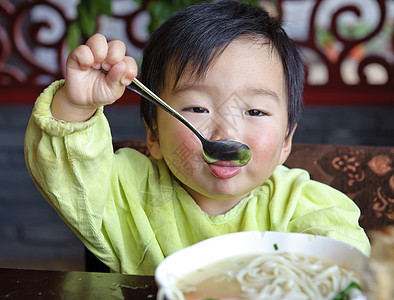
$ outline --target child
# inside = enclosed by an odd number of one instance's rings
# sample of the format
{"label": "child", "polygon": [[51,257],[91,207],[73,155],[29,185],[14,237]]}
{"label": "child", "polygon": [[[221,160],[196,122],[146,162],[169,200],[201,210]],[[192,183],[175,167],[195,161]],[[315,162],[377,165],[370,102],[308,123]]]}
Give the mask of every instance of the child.
{"label": "child", "polygon": [[[102,35],[97,34],[69,54],[65,80],[53,83],[37,100],[26,134],[25,149],[28,168],[37,186],[63,219],[74,231],[88,248],[114,271],[135,274],[153,274],[158,264],[169,254],[207,238],[227,233],[249,230],[299,232],[326,236],[347,242],[368,253],[370,245],[364,231],[358,226],[359,208],[343,194],[325,185],[310,180],[307,172],[297,169],[290,170],[282,165],[290,153],[293,135],[299,116],[304,73],[299,52],[276,21],[268,16],[265,11],[240,2],[225,0],[198,4],[174,15],[154,33],[145,50],[141,78],[144,83],[201,130],[210,140],[235,139],[247,144],[253,153],[248,165],[238,166],[224,161],[208,165],[201,156],[201,143],[184,125],[164,111],[143,100],[141,109],[147,130],[146,142],[151,154],[149,158],[132,149],[122,149],[113,155],[110,128],[103,114],[103,106],[116,101],[137,73],[137,67],[133,59],[125,55],[125,45],[119,41],[108,42]],[[100,71],[101,66],[108,74]]]}

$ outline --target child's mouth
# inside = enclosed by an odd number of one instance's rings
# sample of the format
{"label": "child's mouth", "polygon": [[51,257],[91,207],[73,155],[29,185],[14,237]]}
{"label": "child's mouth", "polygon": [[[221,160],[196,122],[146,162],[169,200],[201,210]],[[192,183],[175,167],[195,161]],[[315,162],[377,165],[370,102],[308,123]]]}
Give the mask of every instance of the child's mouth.
{"label": "child's mouth", "polygon": [[242,166],[240,166],[231,162],[227,161],[220,161],[213,163],[209,164],[209,167],[212,173],[217,177],[221,179],[229,179],[235,176],[242,170]]}

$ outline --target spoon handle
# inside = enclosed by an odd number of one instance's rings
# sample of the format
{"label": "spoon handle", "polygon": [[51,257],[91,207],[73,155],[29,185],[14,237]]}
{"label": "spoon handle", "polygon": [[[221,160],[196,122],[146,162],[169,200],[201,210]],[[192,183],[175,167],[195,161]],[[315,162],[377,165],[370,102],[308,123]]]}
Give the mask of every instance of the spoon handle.
{"label": "spoon handle", "polygon": [[[167,112],[180,121],[192,131],[200,140],[203,144],[206,140],[204,136],[185,118],[164,101],[148,88],[141,82],[135,77],[132,82],[126,87],[136,93],[160,108]],[[101,68],[101,71],[106,74],[109,72]]]}
{"label": "spoon handle", "polygon": [[176,118],[189,128],[192,132],[196,134],[201,141],[206,140],[203,136],[191,123],[175,110],[154,93],[150,90],[142,83],[136,78],[126,87],[133,91],[152,103],[157,106],[161,108]]}

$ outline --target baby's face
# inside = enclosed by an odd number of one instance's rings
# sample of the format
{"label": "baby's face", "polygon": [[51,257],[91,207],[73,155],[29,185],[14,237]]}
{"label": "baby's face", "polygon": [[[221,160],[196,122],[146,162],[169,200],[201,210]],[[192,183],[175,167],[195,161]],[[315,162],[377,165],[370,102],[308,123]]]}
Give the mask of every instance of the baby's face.
{"label": "baby's face", "polygon": [[201,143],[188,128],[160,108],[157,112],[157,146],[160,150],[157,158],[163,157],[172,172],[181,182],[183,186],[206,213],[216,214],[225,212],[235,205],[253,189],[263,183],[272,173],[277,165],[284,162],[290,150],[292,136],[288,137],[287,96],[282,64],[276,53],[268,46],[252,40],[243,39],[232,42],[219,58],[208,70],[206,77],[198,80],[185,76],[181,78],[176,88],[172,90],[166,89],[160,95],[164,100],[193,124],[210,140],[232,139],[240,141],[248,145],[253,153],[249,163],[243,167],[227,165],[223,163],[207,164],[202,157]]}

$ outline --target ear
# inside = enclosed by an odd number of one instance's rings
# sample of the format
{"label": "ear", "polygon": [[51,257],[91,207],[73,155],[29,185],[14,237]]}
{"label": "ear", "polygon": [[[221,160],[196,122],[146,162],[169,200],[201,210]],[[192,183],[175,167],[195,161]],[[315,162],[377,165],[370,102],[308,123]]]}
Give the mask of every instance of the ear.
{"label": "ear", "polygon": [[153,132],[145,122],[146,132],[146,144],[149,151],[152,156],[156,159],[163,159],[163,157],[158,137],[157,128],[155,124],[153,126],[154,131]]}
{"label": "ear", "polygon": [[287,134],[283,143],[282,149],[280,157],[278,164],[280,165],[284,163],[287,159],[290,154],[292,147],[292,141],[297,125],[296,123],[295,125],[290,133],[291,134]]}

